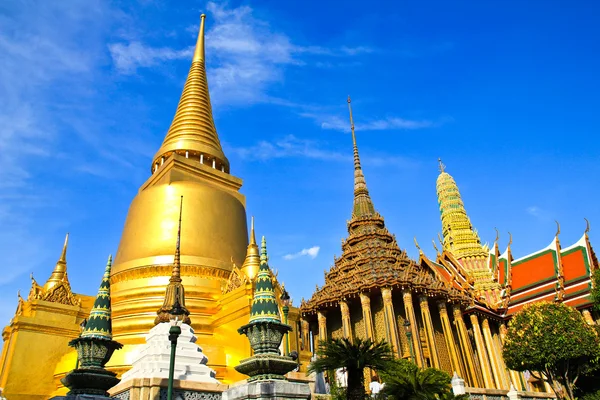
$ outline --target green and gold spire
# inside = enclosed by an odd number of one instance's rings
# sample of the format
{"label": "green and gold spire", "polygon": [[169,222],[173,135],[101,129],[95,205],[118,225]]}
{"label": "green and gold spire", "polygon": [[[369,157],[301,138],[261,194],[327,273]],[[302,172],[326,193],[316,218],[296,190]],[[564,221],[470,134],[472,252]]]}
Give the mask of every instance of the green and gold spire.
{"label": "green and gold spire", "polygon": [[468,217],[457,185],[452,176],[445,171],[445,165],[438,158],[440,174],[437,179],[436,184],[437,194],[442,224],[444,249],[454,255],[457,259],[461,259],[469,257],[487,257],[488,253],[484,248],[476,231],[474,230]]}
{"label": "green and gold spire", "polygon": [[162,306],[157,312],[157,316],[155,319],[155,325],[164,322],[168,322],[174,318],[181,320],[186,324],[192,324],[189,315],[190,313],[185,306],[185,293],[180,273],[181,268],[180,259],[180,252],[181,230],[182,216],[183,196],[181,196],[179,221],[178,226],[177,239],[173,265],[172,270],[172,274],[166,289],[164,301]]}
{"label": "green and gold spire", "polygon": [[261,241],[260,266],[256,277],[256,281],[250,318],[250,323],[259,322],[281,322],[278,305],[275,294],[272,282],[272,274],[268,264],[268,261],[265,236],[263,236]]}
{"label": "green and gold spire", "polygon": [[90,338],[106,340],[112,340],[111,302],[110,293],[110,273],[112,262],[112,256],[110,254],[100,287],[95,301],[91,311],[85,328],[81,335],[81,338]]}
{"label": "green and gold spire", "polygon": [[366,185],[366,181],[361,166],[357,144],[356,140],[350,96],[348,96],[348,104],[350,120],[353,145],[354,167],[354,202],[352,215],[355,217],[363,217],[375,215],[375,210]]}

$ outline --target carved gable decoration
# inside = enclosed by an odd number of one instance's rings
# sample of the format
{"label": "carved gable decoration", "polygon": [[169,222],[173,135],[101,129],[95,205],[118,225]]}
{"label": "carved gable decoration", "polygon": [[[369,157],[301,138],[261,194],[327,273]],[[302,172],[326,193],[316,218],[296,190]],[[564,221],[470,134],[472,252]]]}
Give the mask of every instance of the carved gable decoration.
{"label": "carved gable decoration", "polygon": [[248,282],[247,276],[233,263],[233,267],[226,284],[222,289],[222,293],[225,294],[233,291],[240,287]]}

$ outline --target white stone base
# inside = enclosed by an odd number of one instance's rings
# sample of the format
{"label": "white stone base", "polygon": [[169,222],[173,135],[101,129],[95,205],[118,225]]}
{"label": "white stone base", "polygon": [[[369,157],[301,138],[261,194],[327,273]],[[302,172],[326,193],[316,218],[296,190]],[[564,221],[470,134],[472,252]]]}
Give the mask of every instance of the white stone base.
{"label": "white stone base", "polygon": [[[137,378],[168,378],[171,347],[169,335],[170,324],[165,322],[159,324],[152,328],[146,337],[146,344],[141,346],[133,357],[132,368],[122,375],[122,381]],[[213,383],[219,383],[215,378],[215,372],[206,365],[208,358],[202,353],[202,349],[195,343],[197,339],[192,328],[186,324],[181,324],[181,334],[177,340],[174,374],[174,379],[198,382]]]}
{"label": "white stone base", "polygon": [[289,400],[291,399],[306,400],[310,399],[311,393],[309,385],[305,383],[300,383],[281,380],[266,380],[264,381],[258,381],[236,385],[223,392],[222,396],[222,400]]}

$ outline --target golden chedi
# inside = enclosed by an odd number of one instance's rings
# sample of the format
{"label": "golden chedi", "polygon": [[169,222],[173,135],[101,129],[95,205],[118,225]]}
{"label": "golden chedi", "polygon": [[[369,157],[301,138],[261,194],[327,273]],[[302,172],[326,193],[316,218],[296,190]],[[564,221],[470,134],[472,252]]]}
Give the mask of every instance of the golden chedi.
{"label": "golden chedi", "polygon": [[[190,312],[196,334],[209,353],[215,348],[209,344],[215,332],[215,317],[220,308],[219,299],[222,295],[222,288],[229,278],[234,264],[241,265],[245,257],[248,238],[244,196],[238,192],[242,184],[242,180],[229,174],[229,163],[223,152],[214,124],[205,68],[204,35],[205,17],[202,14],[199,34],[191,66],[175,116],[162,145],[154,157],[150,177],[142,186],[130,206],[111,276],[113,306],[113,326],[115,339],[127,345],[144,343],[144,335],[153,327],[157,309],[161,307],[174,260],[172,249],[176,241],[179,210],[181,195],[185,198],[187,212],[181,234],[181,276],[186,288],[186,305]],[[221,354],[209,354],[209,358],[222,366],[226,364],[225,355]],[[123,365],[130,364],[126,356]]]}

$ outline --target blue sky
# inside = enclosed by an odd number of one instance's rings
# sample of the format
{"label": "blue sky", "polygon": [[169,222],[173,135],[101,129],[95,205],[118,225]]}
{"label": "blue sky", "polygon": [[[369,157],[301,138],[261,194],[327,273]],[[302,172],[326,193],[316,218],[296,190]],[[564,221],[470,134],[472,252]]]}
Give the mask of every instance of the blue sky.
{"label": "blue sky", "polygon": [[352,162],[346,96],[351,94],[364,170],[373,201],[402,248],[415,258],[414,236],[428,255],[434,257],[431,241],[441,229],[435,191],[438,156],[458,183],[469,214],[484,241],[493,242],[497,226],[503,249],[511,231],[515,258],[547,246],[556,231],[554,220],[561,221],[561,242],[565,247],[578,239],[585,229],[584,216],[590,220],[592,245],[600,222],[598,207],[598,151],[600,72],[600,5],[596,2],[520,1],[465,1],[379,2],[335,1],[206,3],[201,1],[5,1],[0,6],[0,240],[3,267],[0,279],[0,323],[5,324],[15,311],[18,288],[25,297],[30,287],[29,273],[44,283],[58,258],[65,232],[71,233],[68,261],[70,281],[75,292],[95,294],[108,253],[115,254],[130,201],[148,176],[151,159],[167,131],[186,78],[201,12],[206,12],[208,73],[217,128],[234,175],[243,178],[248,215],[255,215],[257,234],[267,236],[272,264],[298,304],[301,297],[309,297],[340,250],[352,204]]}

